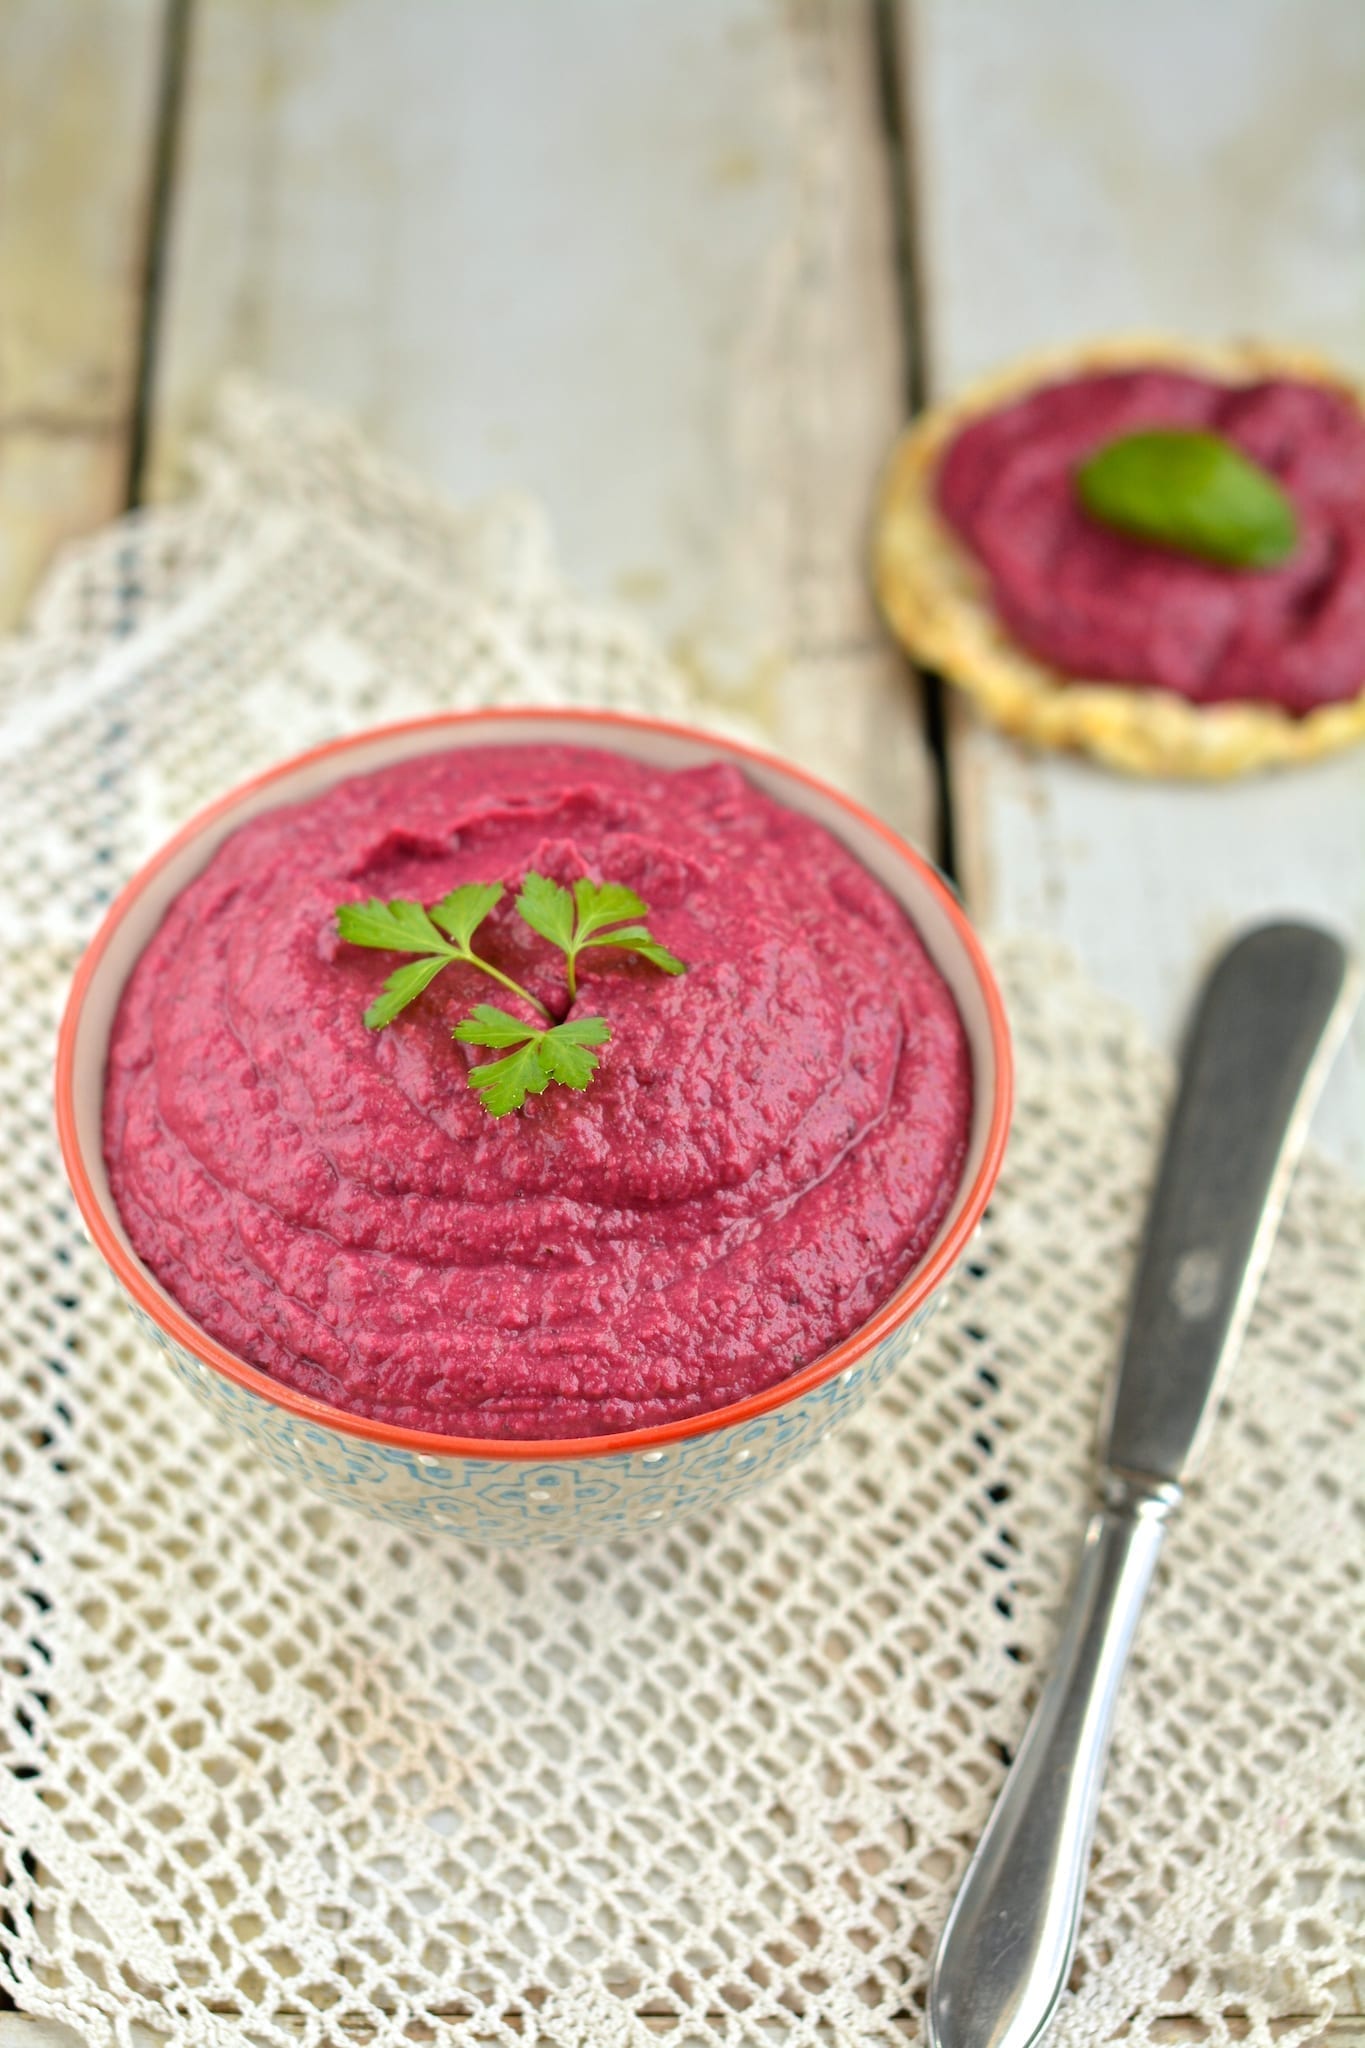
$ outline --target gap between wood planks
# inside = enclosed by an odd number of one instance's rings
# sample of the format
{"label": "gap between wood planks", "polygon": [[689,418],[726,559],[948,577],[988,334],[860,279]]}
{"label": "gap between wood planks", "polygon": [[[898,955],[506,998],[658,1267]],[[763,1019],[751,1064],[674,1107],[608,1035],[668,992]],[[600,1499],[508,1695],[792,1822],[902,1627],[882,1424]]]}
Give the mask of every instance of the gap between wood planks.
{"label": "gap between wood planks", "polygon": [[[165,0],[152,173],[125,498],[130,509],[144,502],[160,389],[158,356],[168,299],[167,268],[171,229],[178,198],[177,175],[191,79],[192,42],[196,31],[197,0]],[[924,344],[920,306],[921,266],[908,167],[914,153],[907,137],[901,28],[894,0],[865,0],[872,26],[872,51],[894,240],[896,294],[905,373],[904,398],[912,414],[924,404]],[[936,676],[922,676],[925,754],[937,801],[932,853],[944,871],[957,881],[957,855],[951,797],[944,687]]]}
{"label": "gap between wood planks", "polygon": [[[879,96],[891,189],[898,302],[902,329],[906,411],[913,418],[927,405],[926,353],[928,332],[922,314],[924,271],[917,208],[911,194],[919,190],[914,171],[914,137],[908,131],[909,117],[904,89],[907,58],[903,15],[895,0],[872,0]],[[956,885],[958,878],[945,683],[937,674],[918,668],[925,714],[925,739],[935,781],[937,830],[936,859],[941,869]]]}
{"label": "gap between wood planks", "polygon": [[143,504],[146,463],[153,411],[159,320],[165,280],[165,263],[179,152],[193,0],[166,0],[154,124],[153,157],[141,291],[141,305],[124,505],[131,510]]}

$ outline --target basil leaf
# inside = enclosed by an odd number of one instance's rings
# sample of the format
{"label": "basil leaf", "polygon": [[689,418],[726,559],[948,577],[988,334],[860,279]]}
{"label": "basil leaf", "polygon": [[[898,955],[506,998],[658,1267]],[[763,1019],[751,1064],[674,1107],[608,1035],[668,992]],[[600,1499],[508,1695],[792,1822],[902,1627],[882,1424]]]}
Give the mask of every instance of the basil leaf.
{"label": "basil leaf", "polygon": [[1225,439],[1211,432],[1174,429],[1137,432],[1108,442],[1078,468],[1074,481],[1082,506],[1096,520],[1139,539],[1231,567],[1264,569],[1286,560],[1296,544],[1297,528],[1293,505],[1272,476]]}

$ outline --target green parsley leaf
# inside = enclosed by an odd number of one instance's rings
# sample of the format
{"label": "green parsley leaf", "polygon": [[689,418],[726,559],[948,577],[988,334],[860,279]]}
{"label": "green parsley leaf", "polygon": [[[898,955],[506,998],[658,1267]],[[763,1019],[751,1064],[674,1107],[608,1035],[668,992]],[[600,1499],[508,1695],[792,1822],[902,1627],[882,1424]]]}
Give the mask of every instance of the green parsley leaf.
{"label": "green parsley leaf", "polygon": [[520,1044],[533,1034],[534,1028],[499,1007],[487,1004],[478,1004],[466,1019],[454,1027],[452,1035],[462,1042],[489,1047],[510,1046]]}
{"label": "green parsley leaf", "polygon": [[580,1091],[588,1086],[599,1062],[588,1047],[609,1041],[610,1025],[601,1017],[574,1019],[544,1030],[530,1026],[493,1005],[480,1005],[453,1030],[453,1036],[462,1042],[495,1048],[517,1046],[506,1057],[471,1068],[467,1080],[491,1113],[501,1116],[521,1107],[527,1094],[541,1094],[552,1080]]}
{"label": "green parsley leaf", "polygon": [[460,947],[467,950],[477,928],[501,899],[505,891],[500,883],[460,885],[431,909],[430,918]]}
{"label": "green parsley leaf", "polygon": [[1137,432],[1109,441],[1077,469],[1074,482],[1081,503],[1094,519],[1140,539],[1230,567],[1256,569],[1271,568],[1291,555],[1298,535],[1294,507],[1273,476],[1228,440],[1206,431],[1174,429]]}
{"label": "green parsley leaf", "polygon": [[568,1020],[553,1027],[545,1035],[559,1042],[585,1046],[606,1043],[611,1039],[611,1028],[606,1019],[595,1016]]}
{"label": "green parsley leaf", "polygon": [[555,1081],[579,1091],[587,1089],[598,1066],[597,1056],[585,1046],[561,1035],[556,1029],[545,1034],[538,1049],[541,1064]]}
{"label": "green parsley leaf", "polygon": [[413,953],[448,952],[449,948],[423,907],[416,902],[399,899],[384,903],[375,897],[367,902],[340,906],[336,911],[337,926],[341,937],[349,943],[367,947]]}
{"label": "green parsley leaf", "polygon": [[566,953],[572,945],[574,926],[574,899],[567,889],[533,870],[525,875],[515,906],[523,919],[535,932]]}
{"label": "green parsley leaf", "polygon": [[686,972],[685,964],[653,938],[644,926],[627,926],[585,941],[585,946],[615,946],[634,952],[671,976]]}
{"label": "green parsley leaf", "polygon": [[586,1089],[598,1065],[596,1056],[585,1048],[608,1042],[611,1036],[610,1025],[602,1017],[589,1017],[564,1021],[544,1034],[540,1050],[541,1060],[557,1081],[576,1089]]}
{"label": "green parsley leaf", "polygon": [[565,953],[567,985],[571,998],[577,995],[577,959],[587,947],[607,945],[634,952],[672,975],[686,972],[684,963],[655,940],[646,926],[631,923],[608,933],[603,928],[647,913],[647,906],[635,892],[619,883],[595,883],[586,877],[576,880],[572,891],[533,871],[526,874],[516,907],[526,923]]}
{"label": "green parsley leaf", "polygon": [[626,918],[647,916],[647,906],[633,891],[623,885],[613,883],[595,884],[585,877],[574,883],[573,895],[577,918],[577,936],[580,943],[596,930]]}
{"label": "green parsley leaf", "polygon": [[477,1092],[485,1108],[496,1117],[522,1108],[527,1095],[543,1093],[553,1078],[541,1062],[539,1042],[533,1038],[519,1049],[500,1059],[472,1068],[468,1076],[468,1085]]}
{"label": "green parsley leaf", "polygon": [[450,955],[443,955],[419,959],[395,970],[385,981],[383,994],[364,1011],[364,1022],[371,1030],[381,1028],[389,1023],[428,986],[435,976],[450,964]]}
{"label": "green parsley leaf", "polygon": [[396,971],[384,984],[384,994],[364,1012],[365,1022],[372,1029],[387,1025],[428,986],[438,972],[455,961],[471,965],[524,999],[548,1019],[549,1012],[530,992],[472,950],[473,934],[504,893],[501,883],[460,885],[429,912],[418,902],[402,899],[339,906],[335,913],[339,935],[349,943],[425,956],[408,969]]}

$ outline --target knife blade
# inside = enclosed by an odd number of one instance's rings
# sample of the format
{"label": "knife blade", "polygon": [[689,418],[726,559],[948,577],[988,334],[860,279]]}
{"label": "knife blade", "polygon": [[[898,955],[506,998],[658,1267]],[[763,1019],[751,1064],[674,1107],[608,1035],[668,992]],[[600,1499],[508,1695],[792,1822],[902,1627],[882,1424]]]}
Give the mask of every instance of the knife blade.
{"label": "knife blade", "polygon": [[1198,1457],[1251,1310],[1314,1102],[1357,997],[1359,974],[1338,939],[1309,925],[1281,922],[1248,932],[1222,955],[1203,987],[1185,1043],[1180,1082],[1153,1193],[1123,1340],[1100,1434],[1098,1506],[1090,1521],[1054,1664],[938,1943],[929,1979],[929,2048],[1029,2048],[1044,2032],[1071,1970],[1100,1788],[1120,1686],[1167,1525]]}

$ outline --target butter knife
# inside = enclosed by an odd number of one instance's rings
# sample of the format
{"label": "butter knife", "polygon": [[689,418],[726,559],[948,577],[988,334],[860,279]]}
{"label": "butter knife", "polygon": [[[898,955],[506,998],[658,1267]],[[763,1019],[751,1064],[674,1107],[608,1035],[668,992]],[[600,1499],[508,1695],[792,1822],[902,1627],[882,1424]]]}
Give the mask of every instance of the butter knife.
{"label": "butter knife", "polygon": [[1199,1454],[1246,1324],[1317,1093],[1354,1005],[1359,975],[1344,948],[1331,935],[1301,923],[1277,923],[1250,931],[1221,955],[1204,987],[1188,1033],[1179,1088],[1152,1199],[1122,1346],[1101,1432],[1098,1496],[1051,1671],[940,1938],[931,1971],[928,2007],[929,2048],[1026,2048],[1043,2034],[1066,1983],[1075,1949],[1099,1794],[1121,1681],[1168,1523]]}

